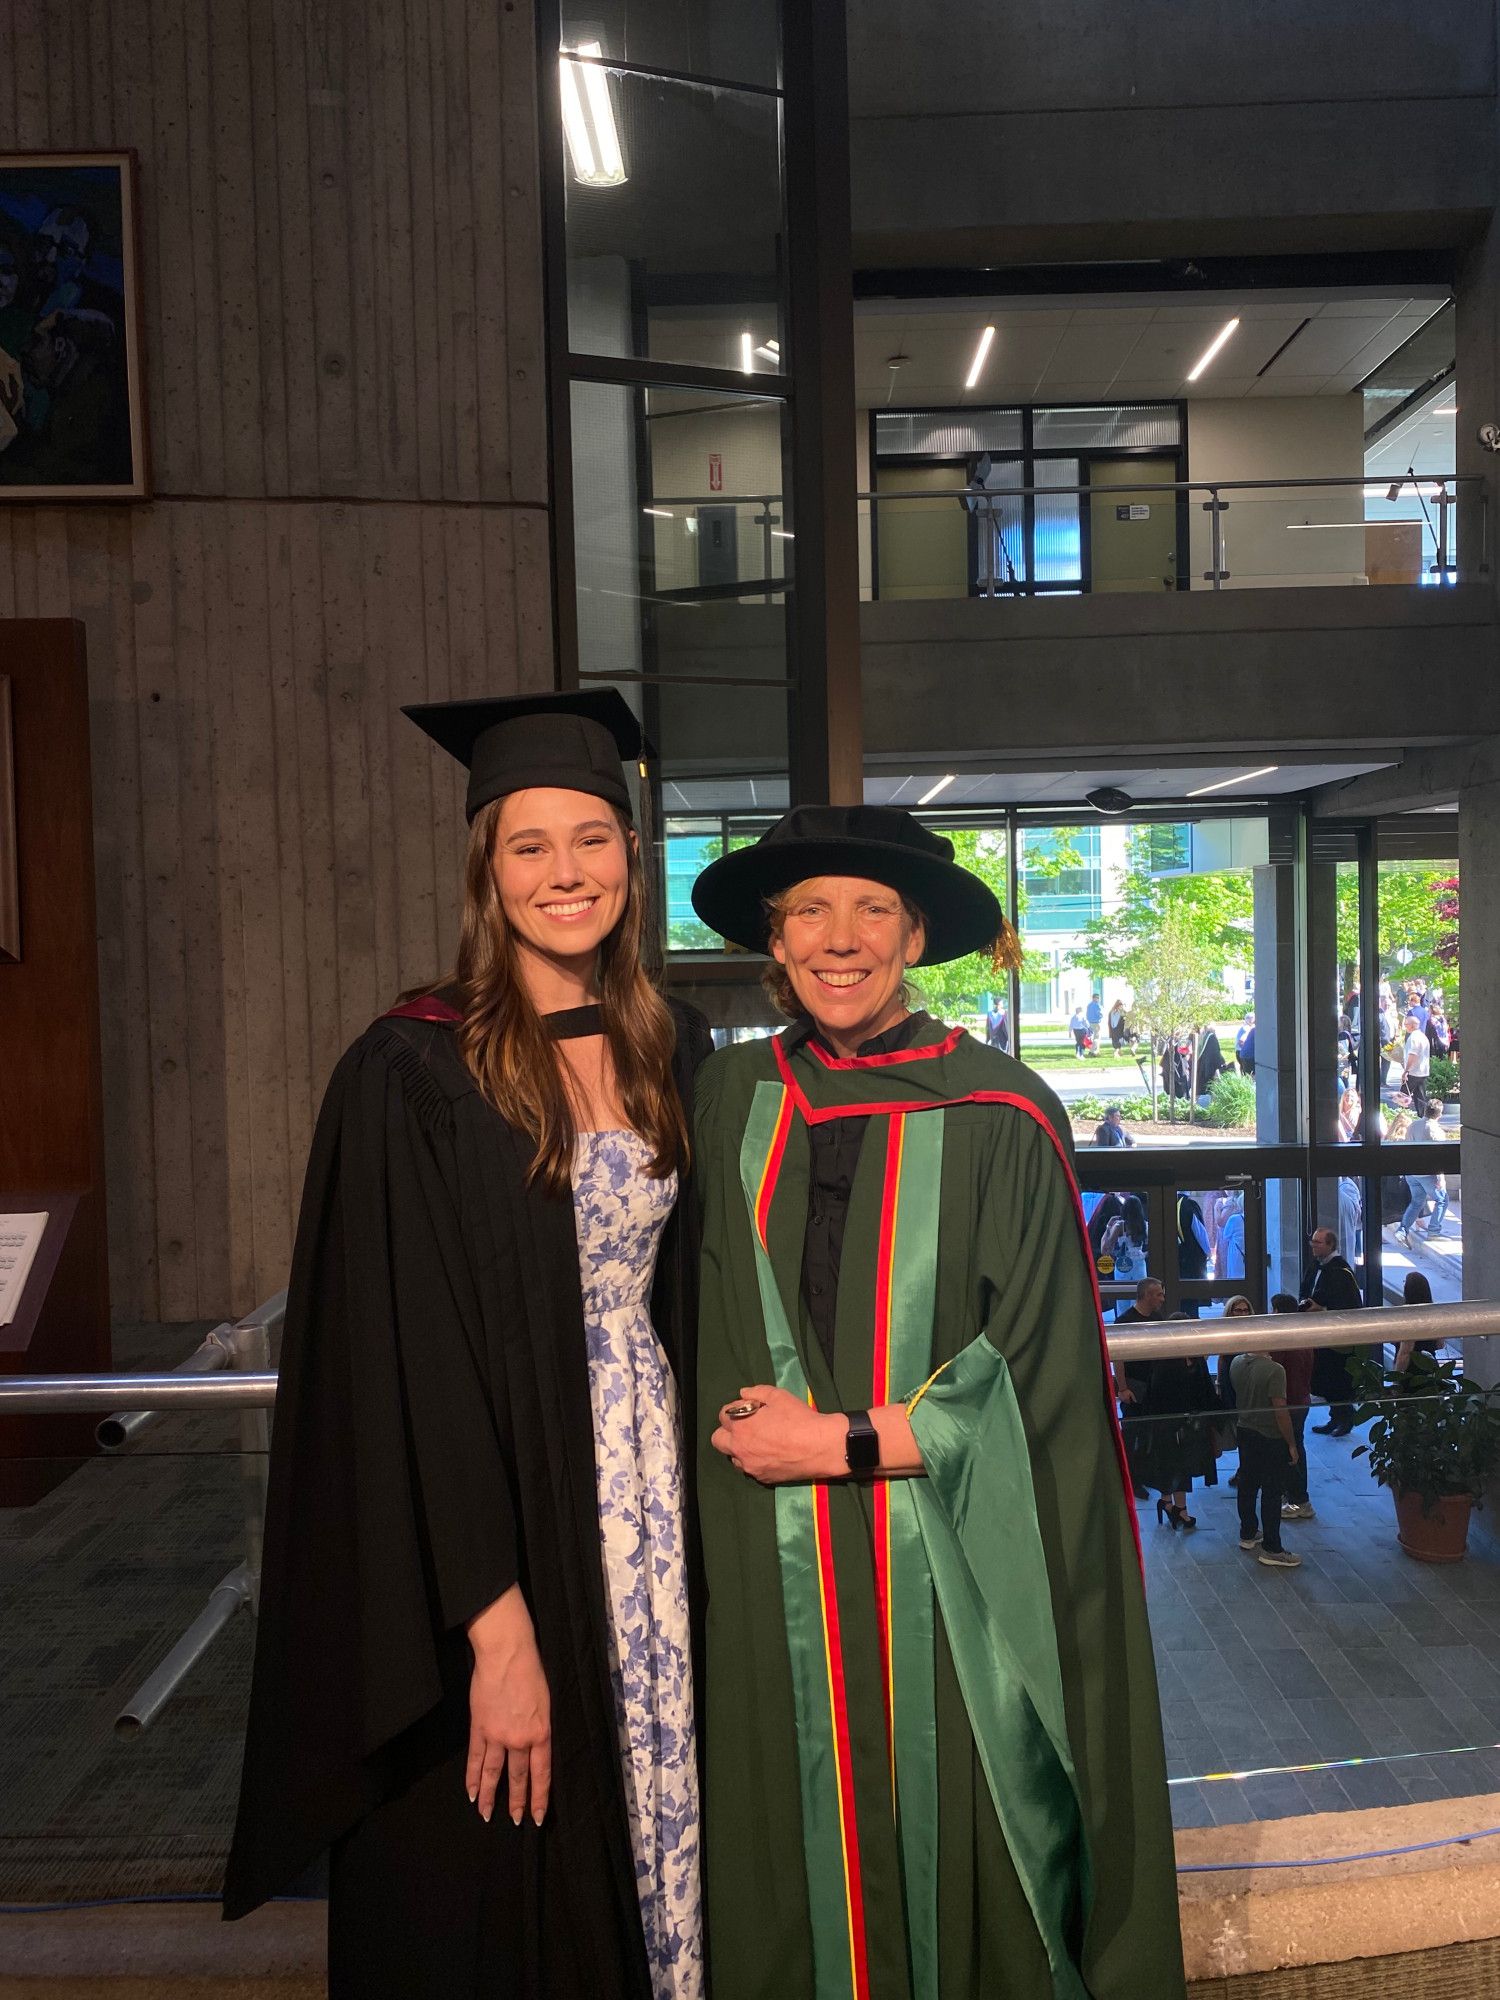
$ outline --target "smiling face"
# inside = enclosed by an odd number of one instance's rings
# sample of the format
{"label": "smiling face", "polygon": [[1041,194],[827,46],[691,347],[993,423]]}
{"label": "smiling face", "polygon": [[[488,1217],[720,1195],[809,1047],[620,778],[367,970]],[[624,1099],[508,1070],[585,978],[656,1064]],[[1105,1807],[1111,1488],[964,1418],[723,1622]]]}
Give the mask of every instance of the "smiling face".
{"label": "smiling face", "polygon": [[796,998],[838,1054],[852,1054],[865,1041],[895,1025],[907,1012],[902,990],[905,973],[921,955],[926,940],[922,923],[912,918],[897,891],[865,878],[821,877],[802,882],[779,899],[780,930],[771,940],[772,954],[786,972]]}
{"label": "smiling face", "polygon": [[630,855],[626,839],[633,840],[606,803],[586,793],[535,787],[504,799],[495,834],[491,864],[505,920],[521,947],[560,968],[592,967],[601,945],[625,912],[629,889]]}

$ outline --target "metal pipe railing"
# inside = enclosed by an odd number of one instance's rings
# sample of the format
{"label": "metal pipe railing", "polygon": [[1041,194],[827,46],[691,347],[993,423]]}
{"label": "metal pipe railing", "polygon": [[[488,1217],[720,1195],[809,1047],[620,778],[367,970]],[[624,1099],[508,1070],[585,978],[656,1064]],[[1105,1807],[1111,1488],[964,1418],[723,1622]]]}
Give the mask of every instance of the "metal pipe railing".
{"label": "metal pipe railing", "polygon": [[[1231,1350],[1241,1352],[1365,1346],[1416,1340],[1458,1341],[1500,1335],[1500,1302],[1463,1301],[1443,1304],[1385,1306],[1354,1311],[1165,1321],[1120,1328],[1106,1320],[1105,1332],[1111,1356],[1117,1359],[1211,1356]],[[224,1410],[273,1410],[277,1376],[271,1371],[218,1377],[185,1377],[178,1374],[148,1375],[0,1377],[0,1415],[49,1414],[105,1409]]]}
{"label": "metal pipe railing", "polygon": [[[202,1342],[173,1372],[176,1376],[201,1376],[229,1370],[233,1361],[233,1326],[226,1322],[213,1329]],[[114,1453],[138,1439],[146,1430],[159,1421],[163,1413],[160,1409],[115,1410],[96,1427],[96,1440],[103,1450]]]}

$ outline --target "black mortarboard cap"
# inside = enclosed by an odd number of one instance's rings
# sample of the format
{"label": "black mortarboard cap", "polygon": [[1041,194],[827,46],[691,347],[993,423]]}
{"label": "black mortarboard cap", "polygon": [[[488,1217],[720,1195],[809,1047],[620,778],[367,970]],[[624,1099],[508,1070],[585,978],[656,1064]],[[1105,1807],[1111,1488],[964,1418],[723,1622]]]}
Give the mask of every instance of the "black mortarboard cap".
{"label": "black mortarboard cap", "polygon": [[470,771],[465,812],[470,823],[484,805],[521,789],[547,787],[584,792],[630,811],[631,796],[622,771],[622,761],[640,759],[645,748],[639,720],[613,687],[562,693],[417,704],[401,711]]}

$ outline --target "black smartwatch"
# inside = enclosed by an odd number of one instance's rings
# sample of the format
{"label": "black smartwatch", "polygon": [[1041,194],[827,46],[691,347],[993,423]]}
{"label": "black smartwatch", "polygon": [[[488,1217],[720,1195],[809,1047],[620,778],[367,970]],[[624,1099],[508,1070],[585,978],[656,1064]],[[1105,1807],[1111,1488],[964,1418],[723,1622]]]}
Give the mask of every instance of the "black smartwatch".
{"label": "black smartwatch", "polygon": [[879,1436],[868,1411],[844,1412],[847,1420],[846,1459],[850,1475],[855,1478],[866,1477],[878,1471],[880,1466],[880,1443]]}

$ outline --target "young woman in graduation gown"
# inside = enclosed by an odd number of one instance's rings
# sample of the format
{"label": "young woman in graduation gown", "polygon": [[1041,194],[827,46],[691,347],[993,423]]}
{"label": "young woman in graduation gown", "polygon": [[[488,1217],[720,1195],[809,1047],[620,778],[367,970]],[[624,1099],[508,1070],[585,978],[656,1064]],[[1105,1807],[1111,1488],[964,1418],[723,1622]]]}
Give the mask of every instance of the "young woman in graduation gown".
{"label": "young woman in graduation gown", "polygon": [[335,2000],[458,2000],[587,1994],[601,2000],[697,2000],[703,1989],[693,1697],[678,1405],[690,1335],[695,1248],[681,1222],[686,1100],[709,1037],[700,1017],[669,1011],[640,969],[644,882],[619,758],[636,750],[634,719],[614,694],[428,706],[407,713],[470,768],[465,910],[454,982],[379,1019],[348,1051],[332,1079],[314,1139],[291,1277],[276,1415],[257,1649],[240,1808],[223,1900],[232,1918],[282,1890],[330,1849],[329,1988]]}
{"label": "young woman in graduation gown", "polygon": [[989,888],[951,862],[952,846],[898,811],[805,807],[699,877],[693,900],[704,921],[747,949],[769,949],[792,1026],[777,1038],[720,1051],[699,1075],[696,1158],[705,1209],[699,1332],[699,1498],[707,1583],[705,1855],[714,2000],[1175,2000],[1185,1993],[1161,1729],[1136,1535],[1064,1114],[1047,1086],[1010,1056],[907,1008],[906,969],[1015,941]]}

